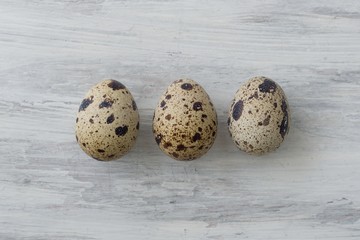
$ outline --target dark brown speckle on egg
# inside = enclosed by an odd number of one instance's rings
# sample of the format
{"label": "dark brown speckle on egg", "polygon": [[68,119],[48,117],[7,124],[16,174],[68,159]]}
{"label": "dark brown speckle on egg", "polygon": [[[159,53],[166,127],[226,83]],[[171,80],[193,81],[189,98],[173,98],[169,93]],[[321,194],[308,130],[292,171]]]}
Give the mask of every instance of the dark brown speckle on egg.
{"label": "dark brown speckle on egg", "polygon": [[192,141],[195,142],[201,139],[201,134],[200,133],[196,133],[192,138]]}
{"label": "dark brown speckle on egg", "polygon": [[182,151],[186,149],[186,148],[183,144],[179,144],[177,147],[176,151]]}
{"label": "dark brown speckle on egg", "polygon": [[263,125],[264,126],[270,125],[269,124],[271,116],[269,114],[266,118],[265,120],[264,118]]}
{"label": "dark brown speckle on egg", "polygon": [[111,124],[115,119],[114,114],[112,114],[107,118],[106,122],[107,124]]}
{"label": "dark brown speckle on egg", "polygon": [[172,143],[170,142],[165,142],[163,145],[164,148],[167,148],[172,146]]}
{"label": "dark brown speckle on egg", "polygon": [[192,90],[193,89],[193,85],[189,83],[185,83],[181,85],[181,88],[185,90]]}
{"label": "dark brown speckle on egg", "polygon": [[269,79],[265,79],[262,84],[259,85],[259,91],[265,93],[272,93],[276,91],[276,83],[273,81]]}
{"label": "dark brown speckle on egg", "polygon": [[114,101],[110,100],[112,99],[107,98],[99,104],[99,108],[101,109],[102,108],[109,108],[113,105]]}
{"label": "dark brown speckle on egg", "polygon": [[202,105],[202,103],[200,102],[195,102],[193,105],[193,110],[198,111],[202,111],[203,110]]}
{"label": "dark brown speckle on egg", "polygon": [[166,120],[171,120],[171,114],[167,114],[165,117]]}
{"label": "dark brown speckle on egg", "polygon": [[234,105],[233,107],[232,116],[235,121],[239,120],[240,116],[241,117],[243,109],[243,102],[242,100],[238,100]]}
{"label": "dark brown speckle on egg", "polygon": [[115,80],[111,80],[109,84],[108,82],[108,88],[109,86],[112,90],[116,90],[125,89],[125,86],[121,83]]}
{"label": "dark brown speckle on egg", "polygon": [[137,105],[135,101],[133,99],[132,102],[132,107],[135,112],[137,109]]}
{"label": "dark brown speckle on egg", "polygon": [[85,111],[86,108],[92,103],[93,103],[93,97],[89,97],[91,98],[87,98],[83,99],[83,100],[79,108],[79,112],[81,111]]}
{"label": "dark brown speckle on egg", "polygon": [[161,142],[162,138],[162,134],[158,134],[155,138],[157,144],[159,145]]}
{"label": "dark brown speckle on egg", "polygon": [[167,103],[163,100],[160,104],[160,107],[163,108],[166,104]]}
{"label": "dark brown speckle on egg", "polygon": [[126,134],[128,131],[128,126],[124,125],[122,126],[120,126],[115,129],[115,134],[118,136],[122,136],[126,135]]}

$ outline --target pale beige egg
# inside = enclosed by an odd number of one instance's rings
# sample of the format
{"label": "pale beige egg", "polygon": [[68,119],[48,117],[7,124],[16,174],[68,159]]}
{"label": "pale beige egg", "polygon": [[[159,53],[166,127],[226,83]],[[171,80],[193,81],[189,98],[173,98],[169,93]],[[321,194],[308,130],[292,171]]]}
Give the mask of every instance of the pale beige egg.
{"label": "pale beige egg", "polygon": [[76,120],[76,139],[83,151],[94,159],[105,161],[117,159],[126,154],[133,146],[136,140],[139,128],[139,116],[136,104],[129,90],[122,84],[115,80],[109,79],[102,81],[91,88],[86,95],[79,108]]}
{"label": "pale beige egg", "polygon": [[289,106],[284,92],[280,86],[271,79],[264,77],[254,77],[245,82],[236,93],[229,110],[228,123],[228,129],[233,140],[239,149],[251,154],[263,154],[274,150],[280,146],[289,130],[290,125],[290,115]]}

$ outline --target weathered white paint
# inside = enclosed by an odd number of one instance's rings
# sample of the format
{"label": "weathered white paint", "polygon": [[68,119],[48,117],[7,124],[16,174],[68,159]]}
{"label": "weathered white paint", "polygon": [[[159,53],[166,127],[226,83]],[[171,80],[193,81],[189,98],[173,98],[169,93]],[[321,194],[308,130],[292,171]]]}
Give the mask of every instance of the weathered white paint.
{"label": "weathered white paint", "polygon": [[[222,1],[169,1],[149,0],[127,1],[25,0],[21,1],[1,0],[0,8],[0,239],[248,239],[360,239],[360,233],[360,37],[360,1],[353,0],[335,1],[249,1],[226,0]],[[159,97],[169,83],[183,76],[194,78],[206,89],[216,106],[220,122],[218,137],[214,146],[204,158],[190,162],[177,162],[166,157],[157,147],[151,133],[152,112]],[[87,89],[100,80],[108,77],[120,80],[132,91],[140,110],[141,118],[140,136],[134,150],[120,161],[105,163],[89,159],[76,144],[73,129],[77,108]],[[265,75],[279,82],[288,96],[292,112],[292,127],[287,139],[278,151],[262,157],[249,156],[238,151],[228,135],[226,128],[226,112],[231,98],[241,83],[254,75]]]}

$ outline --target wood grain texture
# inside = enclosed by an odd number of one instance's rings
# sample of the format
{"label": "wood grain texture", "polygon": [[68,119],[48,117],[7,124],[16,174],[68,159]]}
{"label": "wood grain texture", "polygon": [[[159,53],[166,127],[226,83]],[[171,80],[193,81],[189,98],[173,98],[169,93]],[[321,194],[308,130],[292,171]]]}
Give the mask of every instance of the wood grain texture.
{"label": "wood grain texture", "polygon": [[[271,0],[267,1],[205,0],[194,1],[138,0],[134,1],[96,0],[83,1],[77,0],[1,0],[0,8],[0,239],[72,239],[76,240],[101,239],[360,239],[360,233],[360,1],[353,0],[291,1]],[[220,122],[218,136],[212,149],[201,159],[189,162],[178,162],[168,158],[157,147],[151,132],[151,117],[158,98],[170,82],[181,77],[189,77],[198,81],[207,91],[215,104]],[[76,144],[74,133],[75,115],[82,98],[88,89],[103,78],[114,78],[124,83],[132,92],[140,110],[141,121],[140,136],[132,152],[119,161],[104,163],[89,159]],[[275,152],[262,157],[249,156],[237,150],[226,130],[226,114],[228,106],[237,88],[248,78],[257,75],[264,75],[277,81],[287,93],[292,113],[291,130],[284,144]]]}

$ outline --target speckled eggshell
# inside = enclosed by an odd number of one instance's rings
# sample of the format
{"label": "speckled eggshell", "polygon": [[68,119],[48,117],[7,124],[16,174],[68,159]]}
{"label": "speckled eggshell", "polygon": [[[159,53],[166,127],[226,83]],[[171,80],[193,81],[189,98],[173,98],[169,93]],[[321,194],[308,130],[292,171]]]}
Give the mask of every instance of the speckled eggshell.
{"label": "speckled eggshell", "polygon": [[94,159],[105,161],[113,160],[121,157],[127,153],[133,146],[137,137],[139,126],[139,116],[136,104],[129,90],[124,85],[117,81],[109,79],[110,80],[104,80],[91,88],[86,95],[79,108],[76,120],[76,139],[83,151]]}
{"label": "speckled eggshell", "polygon": [[189,79],[180,79],[171,84],[160,98],[159,102],[154,112],[153,127],[153,131],[156,142],[164,153],[177,160],[192,160],[200,157],[206,153],[211,147],[215,140],[217,132],[217,115],[213,105],[208,95],[202,87],[194,81]]}
{"label": "speckled eggshell", "polygon": [[245,82],[236,93],[229,110],[228,125],[229,131],[232,138],[238,148],[248,153],[258,155],[266,153],[274,150],[280,146],[289,130],[290,114],[287,100],[284,92],[279,85],[269,78],[263,77],[254,77]]}

